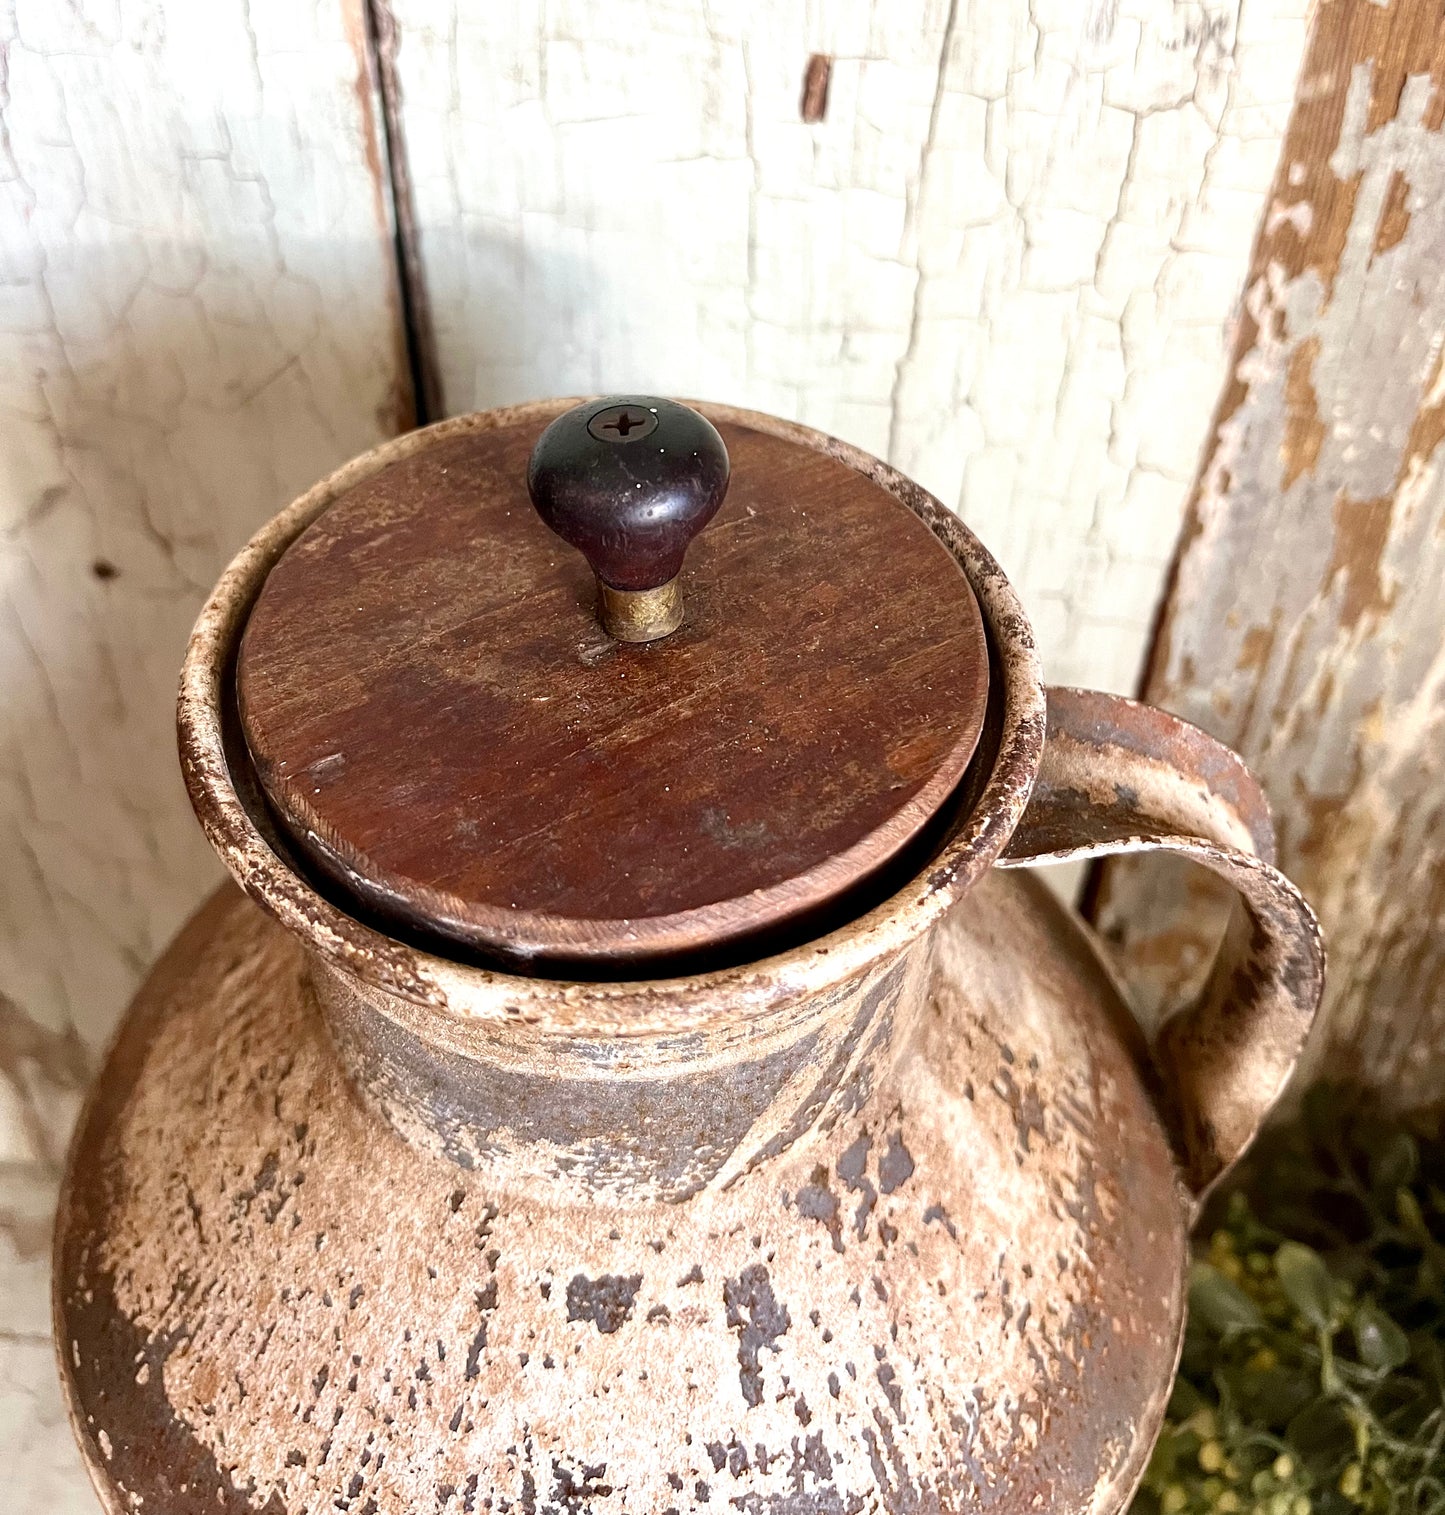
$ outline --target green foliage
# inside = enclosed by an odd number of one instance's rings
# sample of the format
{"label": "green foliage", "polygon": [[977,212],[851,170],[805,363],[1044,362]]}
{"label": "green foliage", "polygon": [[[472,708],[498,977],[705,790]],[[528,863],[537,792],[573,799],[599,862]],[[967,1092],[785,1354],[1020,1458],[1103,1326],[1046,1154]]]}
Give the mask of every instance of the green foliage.
{"label": "green foliage", "polygon": [[1297,1127],[1273,1139],[1229,1195],[1217,1203],[1196,1247],[1181,1368],[1165,1426],[1130,1515],[1445,1515],[1445,1142],[1436,1134],[1414,1133],[1341,1116],[1338,1095],[1317,1090]]}

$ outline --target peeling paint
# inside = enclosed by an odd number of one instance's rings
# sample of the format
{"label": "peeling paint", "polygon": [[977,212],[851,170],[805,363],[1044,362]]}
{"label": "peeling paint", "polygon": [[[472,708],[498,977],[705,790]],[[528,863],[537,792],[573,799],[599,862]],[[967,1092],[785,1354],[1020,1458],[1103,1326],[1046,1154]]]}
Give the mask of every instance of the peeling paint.
{"label": "peeling paint", "polygon": [[[1185,1215],[1167,1139],[1117,1026],[1125,1014],[1077,930],[1037,882],[993,873],[940,928],[935,1000],[868,1100],[829,1130],[685,1204],[581,1203],[522,1167],[467,1171],[413,1149],[348,1096],[332,1048],[298,987],[299,949],[277,925],[228,888],[186,932],[129,1020],[83,1135],[61,1228],[58,1309],[75,1354],[64,1363],[88,1460],[122,1506],[185,1508],[189,1494],[234,1515],[350,1509],[527,1507],[662,1511],[706,1502],[744,1510],[905,1512],[970,1504],[996,1515],[1025,1515],[1048,1499],[1089,1515],[1111,1515],[1133,1490],[1163,1411],[1182,1324]],[[1011,1121],[963,1092],[986,1078],[1004,1035],[1037,1086],[1038,1113],[1027,1153],[1017,1151]],[[843,1227],[843,1246],[788,1202],[821,1171],[877,1195],[867,1238]]]}
{"label": "peeling paint", "polygon": [[[1317,907],[1332,947],[1331,989],[1312,1059],[1404,1106],[1434,1098],[1445,1066],[1445,803],[1445,653],[1439,586],[1445,582],[1445,420],[1441,413],[1441,352],[1445,339],[1445,136],[1445,40],[1414,7],[1341,0],[1320,9],[1272,197],[1248,283],[1233,372],[1195,494],[1145,695],[1200,723],[1241,752],[1267,785],[1279,819],[1281,862]],[[1099,916],[1127,953],[1154,1004],[1178,989],[1148,944],[1173,934],[1186,911],[1204,921],[1201,899],[1143,870],[1109,874]],[[1307,222],[1278,212],[1308,204]]]}

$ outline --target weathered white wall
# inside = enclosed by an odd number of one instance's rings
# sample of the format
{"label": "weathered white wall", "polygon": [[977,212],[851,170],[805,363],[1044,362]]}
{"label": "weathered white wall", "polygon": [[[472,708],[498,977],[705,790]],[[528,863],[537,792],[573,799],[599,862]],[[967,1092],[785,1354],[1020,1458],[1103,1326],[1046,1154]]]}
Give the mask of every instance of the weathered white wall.
{"label": "weathered white wall", "polygon": [[[1226,358],[1228,332],[1291,100],[1305,37],[1305,0],[1198,4],[1159,0],[841,0],[838,4],[588,0],[482,9],[459,0],[391,0],[422,256],[435,318],[446,407],[454,411],[537,395],[635,387],[744,403],[806,421],[888,457],[956,506],[1000,556],[1031,607],[1052,679],[1132,689]],[[804,68],[814,52],[835,58],[826,120],[807,126],[799,111]]]}
{"label": "weathered white wall", "polygon": [[323,471],[397,427],[399,370],[387,222],[377,174],[358,11],[330,0],[169,0],[121,6],[102,0],[14,0],[0,8],[0,85],[0,737],[0,1506],[55,1515],[95,1506],[70,1452],[47,1340],[48,1221],[65,1140],[90,1069],[140,975],[219,873],[188,814],[174,754],[173,701],[180,654],[203,593],[252,528]]}
{"label": "weathered white wall", "polygon": [[[1305,1071],[1359,1083],[1383,1104],[1406,1108],[1438,1104],[1445,1072],[1445,267],[1444,37],[1423,8],[1336,0],[1321,12],[1252,269],[1228,393],[1198,487],[1147,696],[1206,727],[1241,752],[1263,782],[1276,812],[1282,866],[1320,915],[1331,957],[1325,1003]],[[1170,987],[1169,964],[1203,958],[1216,925],[1199,884],[1111,869],[1101,917],[1162,992]]]}

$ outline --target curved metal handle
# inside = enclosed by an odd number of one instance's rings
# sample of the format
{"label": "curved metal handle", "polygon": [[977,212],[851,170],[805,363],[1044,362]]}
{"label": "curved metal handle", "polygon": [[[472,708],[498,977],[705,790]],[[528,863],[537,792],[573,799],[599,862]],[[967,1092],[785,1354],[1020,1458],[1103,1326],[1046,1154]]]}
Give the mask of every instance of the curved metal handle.
{"label": "curved metal handle", "polygon": [[1235,911],[1204,988],[1196,1001],[1166,1021],[1155,1042],[1154,1059],[1168,1097],[1186,1179],[1201,1199],[1249,1146],[1294,1068],[1318,1007],[1323,987],[1324,953],[1316,917],[1295,886],[1273,867],[1273,829],[1260,787],[1234,753],[1189,723],[1121,697],[1076,689],[1050,688],[1046,745],[1032,798],[998,866],[1013,867],[1150,851],[1167,851],[1198,862],[1233,885],[1244,908]]}

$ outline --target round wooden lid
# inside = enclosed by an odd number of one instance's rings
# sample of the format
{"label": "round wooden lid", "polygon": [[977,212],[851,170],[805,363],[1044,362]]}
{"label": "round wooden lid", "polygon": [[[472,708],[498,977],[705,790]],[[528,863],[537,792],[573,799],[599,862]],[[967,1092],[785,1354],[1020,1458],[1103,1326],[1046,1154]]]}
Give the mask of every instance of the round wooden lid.
{"label": "round wooden lid", "polygon": [[980,734],[987,692],[987,649],[978,607],[957,561],[927,525],[882,484],[814,447],[723,418],[717,426],[732,466],[725,502],[690,546],[680,577],[682,626],[659,640],[636,644],[611,638],[598,622],[598,593],[614,593],[541,520],[528,497],[528,460],[551,414],[530,410],[520,419],[443,436],[342,494],[290,547],[268,576],[243,636],[236,677],[242,728],[263,789],[290,841],[314,867],[390,925],[518,964],[618,965],[707,950],[813,916],[895,860],[960,784]]}

